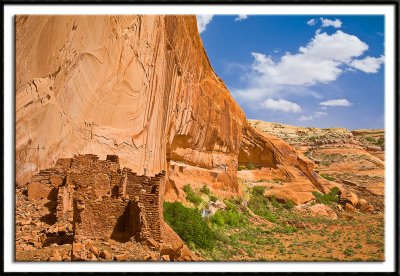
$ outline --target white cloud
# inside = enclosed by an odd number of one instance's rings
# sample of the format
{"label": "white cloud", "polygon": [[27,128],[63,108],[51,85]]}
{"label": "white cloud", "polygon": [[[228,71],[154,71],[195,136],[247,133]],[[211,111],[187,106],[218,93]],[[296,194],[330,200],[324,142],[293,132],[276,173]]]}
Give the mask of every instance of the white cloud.
{"label": "white cloud", "polygon": [[305,115],[300,117],[299,120],[300,121],[310,121],[315,119],[318,118],[325,116],[327,116],[327,112],[321,112],[317,111],[316,113],[315,111],[313,115]]}
{"label": "white cloud", "polygon": [[352,61],[349,65],[353,67],[366,73],[377,73],[381,66],[381,65],[384,61],[384,56],[382,56],[378,58],[368,56],[362,59],[356,59]]}
{"label": "white cloud", "polygon": [[291,112],[296,113],[301,112],[302,109],[301,108],[298,104],[285,100],[279,99],[281,100],[267,99],[265,101],[261,103],[262,108],[276,111]]}
{"label": "white cloud", "polygon": [[[321,94],[313,90],[313,86],[319,84],[325,84],[333,82],[341,75],[347,73],[352,70],[374,71],[373,62],[364,60],[363,55],[368,50],[369,46],[354,35],[348,34],[340,30],[338,30],[332,34],[324,32],[316,33],[312,39],[306,44],[298,48],[298,51],[294,53],[286,52],[282,49],[279,54],[271,53],[271,56],[258,52],[250,53],[253,57],[253,63],[240,69],[240,73],[238,79],[240,86],[230,87],[231,92],[243,105],[255,108],[261,108],[261,101],[265,107],[263,100],[270,99],[285,98],[289,100],[291,96],[295,95],[299,97],[313,96],[315,98],[321,98]],[[320,111],[327,109],[328,105],[319,105]],[[383,62],[383,58],[378,58]]]}
{"label": "white cloud", "polygon": [[312,85],[319,82],[324,83],[336,80],[343,71],[340,67],[344,64],[350,62],[353,57],[357,57],[361,55],[368,49],[368,45],[361,41],[356,36],[347,34],[341,31],[338,31],[331,35],[324,33],[316,34],[314,38],[304,47],[300,47],[297,54],[286,53],[278,62],[273,61],[271,57],[260,53],[252,53],[254,60],[252,68],[256,74],[253,78],[253,83],[271,83],[286,85]]}
{"label": "white cloud", "polygon": [[314,116],[318,118],[319,117],[326,116],[327,114],[327,112],[322,112],[316,111],[318,112],[315,112]]}
{"label": "white cloud", "polygon": [[240,21],[244,20],[248,18],[248,15],[242,14],[240,15],[238,15],[235,19],[235,21]]}
{"label": "white cloud", "polygon": [[327,27],[331,26],[335,28],[341,28],[342,24],[341,20],[337,19],[333,20],[326,19],[324,18],[320,18],[320,19],[322,23],[322,27]]}
{"label": "white cloud", "polygon": [[206,26],[211,22],[214,15],[208,14],[204,14],[206,15],[196,15],[197,23],[197,25],[199,33],[201,33],[206,30]]}
{"label": "white cloud", "polygon": [[314,119],[314,116],[312,115],[304,115],[306,116],[301,116],[299,119],[299,121],[310,121]]}
{"label": "white cloud", "polygon": [[310,26],[312,26],[316,24],[317,22],[314,18],[309,20],[308,19],[307,24]]}
{"label": "white cloud", "polygon": [[330,100],[319,103],[319,105],[324,106],[335,106],[348,107],[353,105],[354,104],[350,102],[346,99],[333,99],[335,100]]}

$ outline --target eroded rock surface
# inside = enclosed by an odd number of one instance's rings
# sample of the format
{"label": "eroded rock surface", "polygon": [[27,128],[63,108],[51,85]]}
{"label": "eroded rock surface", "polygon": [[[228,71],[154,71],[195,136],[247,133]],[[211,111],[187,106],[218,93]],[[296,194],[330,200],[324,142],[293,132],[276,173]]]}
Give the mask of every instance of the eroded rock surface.
{"label": "eroded rock surface", "polygon": [[[83,210],[97,201],[77,199],[73,209],[68,203],[70,193],[65,170],[59,170],[58,160],[75,156],[90,154],[99,156],[100,160],[112,153],[116,154],[120,165],[131,169],[132,174],[152,176],[166,170],[165,182],[159,186],[160,199],[183,200],[181,192],[185,179],[201,179],[197,185],[208,185],[215,192],[228,196],[241,193],[237,177],[237,167],[247,164],[279,171],[296,187],[291,189],[294,199],[301,195],[298,204],[307,200],[313,190],[324,191],[324,180],[313,172],[314,162],[297,154],[295,149],[282,140],[254,129],[247,121],[243,112],[234,100],[223,82],[213,71],[204,49],[197,29],[195,16],[16,16],[16,184],[23,189],[29,183],[28,196],[31,200],[48,201],[53,205],[55,194],[68,199],[60,205],[69,210]],[[110,260],[108,254],[99,249],[101,244],[94,244],[99,250],[88,250],[81,239],[75,249],[78,258],[94,259],[100,256]],[[106,175],[88,170],[96,183],[108,183]],[[98,186],[89,194],[100,199],[109,193]],[[54,260],[64,259],[65,251],[58,251],[48,255]],[[140,257],[151,260],[162,258],[157,252]],[[126,258],[116,253],[110,257],[121,260]],[[174,260],[175,253],[163,258]],[[182,253],[183,258],[188,259],[188,253]],[[104,250],[111,250],[108,243]],[[52,213],[50,219],[55,219]]]}

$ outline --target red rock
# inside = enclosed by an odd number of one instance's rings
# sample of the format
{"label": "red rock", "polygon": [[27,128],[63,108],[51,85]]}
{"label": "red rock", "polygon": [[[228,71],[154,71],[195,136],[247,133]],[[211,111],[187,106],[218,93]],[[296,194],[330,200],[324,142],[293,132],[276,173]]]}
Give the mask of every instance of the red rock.
{"label": "red rock", "polygon": [[63,260],[61,254],[59,250],[53,250],[51,255],[49,259],[49,261],[61,261]]}
{"label": "red rock", "polygon": [[99,255],[100,257],[106,260],[111,260],[113,259],[111,254],[106,250],[102,250]]}
{"label": "red rock", "polygon": [[114,258],[116,261],[127,261],[129,256],[127,255],[129,254],[124,253],[126,254],[123,254],[115,255]]}
{"label": "red rock", "polygon": [[346,203],[345,206],[345,211],[352,213],[354,213],[356,210],[354,206],[348,203]]}

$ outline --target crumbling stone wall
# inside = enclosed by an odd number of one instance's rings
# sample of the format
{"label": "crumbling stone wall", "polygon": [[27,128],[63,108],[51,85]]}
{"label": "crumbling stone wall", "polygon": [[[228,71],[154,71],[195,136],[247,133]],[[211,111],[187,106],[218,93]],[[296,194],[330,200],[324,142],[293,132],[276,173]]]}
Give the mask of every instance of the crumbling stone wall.
{"label": "crumbling stone wall", "polygon": [[165,178],[165,172],[152,176],[139,176],[128,168],[120,169],[118,156],[109,154],[105,160],[99,160],[98,156],[91,154],[77,155],[73,158],[63,158],[58,160],[54,168],[42,171],[37,175],[33,176],[28,186],[28,196],[32,198],[49,197],[52,192],[53,200],[57,202],[56,217],[57,223],[71,225],[75,241],[79,243],[82,238],[106,239],[110,238],[121,241],[127,241],[131,239],[138,241],[151,238],[157,241],[162,241],[162,201],[160,194]]}

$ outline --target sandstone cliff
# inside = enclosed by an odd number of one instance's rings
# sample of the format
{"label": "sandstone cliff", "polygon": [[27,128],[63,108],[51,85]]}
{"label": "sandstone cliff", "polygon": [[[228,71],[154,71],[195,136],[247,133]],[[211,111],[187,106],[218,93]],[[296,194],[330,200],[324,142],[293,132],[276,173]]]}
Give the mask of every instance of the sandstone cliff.
{"label": "sandstone cliff", "polygon": [[212,70],[198,33],[195,16],[140,16],[17,16],[16,21],[16,183],[21,186],[25,184],[30,176],[42,169],[54,166],[58,158],[71,157],[77,154],[95,154],[103,158],[108,154],[118,154],[122,166],[130,168],[139,174],[154,175],[163,170],[167,170],[166,193],[169,199],[177,198],[180,190],[180,182],[185,176],[185,168],[191,167],[190,177],[203,176],[202,182],[232,193],[240,193],[237,178],[237,166],[250,162],[263,167],[285,167],[308,176],[306,180],[319,188],[319,180],[312,173],[312,162],[298,157],[294,149],[281,140],[254,130],[248,123],[243,112],[232,97],[223,82]]}

